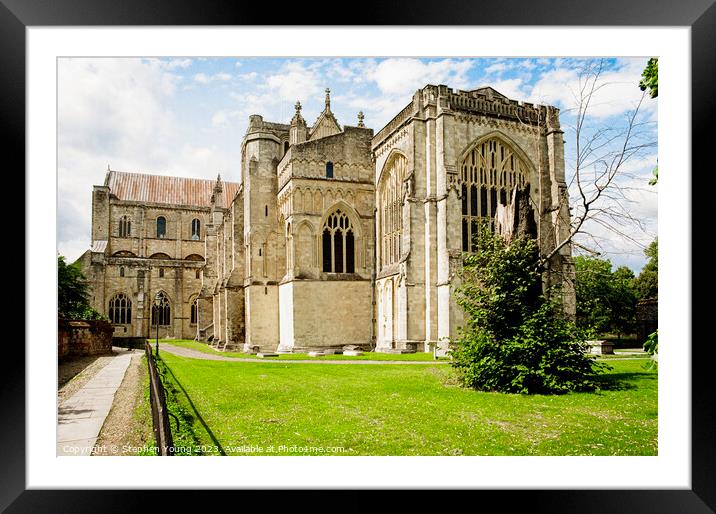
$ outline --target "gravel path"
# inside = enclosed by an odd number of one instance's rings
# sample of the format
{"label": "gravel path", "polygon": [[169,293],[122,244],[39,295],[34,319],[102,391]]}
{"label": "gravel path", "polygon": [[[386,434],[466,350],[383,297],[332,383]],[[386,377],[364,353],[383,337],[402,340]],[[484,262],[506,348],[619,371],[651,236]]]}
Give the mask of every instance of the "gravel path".
{"label": "gravel path", "polygon": [[135,349],[123,380],[115,395],[111,410],[105,420],[96,443],[93,455],[103,456],[136,455],[139,446],[154,444],[151,424],[151,420],[140,420],[134,415],[139,402],[144,401],[144,392],[142,388],[143,377],[147,374],[146,365],[142,367],[142,357],[145,352]]}
{"label": "gravel path", "polygon": [[160,353],[164,351],[178,356],[208,360],[227,361],[257,363],[274,363],[279,362],[283,364],[342,364],[375,365],[432,365],[449,364],[449,362],[443,361],[403,361],[395,360],[387,361],[365,360],[294,360],[270,358],[261,359],[259,358],[245,358],[229,357],[209,354],[186,348],[160,343]]}

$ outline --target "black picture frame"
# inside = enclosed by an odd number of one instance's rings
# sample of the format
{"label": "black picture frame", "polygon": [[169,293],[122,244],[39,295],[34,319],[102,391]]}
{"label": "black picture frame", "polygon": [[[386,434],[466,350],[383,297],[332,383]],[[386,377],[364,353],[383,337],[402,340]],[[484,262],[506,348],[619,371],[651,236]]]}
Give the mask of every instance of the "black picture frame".
{"label": "black picture frame", "polygon": [[[413,25],[685,26],[691,28],[692,112],[692,169],[711,171],[710,149],[714,141],[714,109],[716,38],[716,7],[713,0],[651,0],[551,1],[507,0],[492,4],[446,0],[437,4],[423,0],[403,4],[396,2],[361,2],[352,12],[321,8],[318,4],[299,16],[294,9],[274,9],[262,3],[190,0],[179,3],[169,0],[0,0],[0,134],[5,156],[18,156],[12,174],[25,167],[25,119],[26,95],[25,29],[30,26],[149,25],[282,25],[286,24]],[[472,505],[501,505],[503,510],[538,512],[628,512],[633,513],[714,512],[716,508],[716,447],[714,443],[716,400],[708,338],[692,338],[692,424],[692,486],[690,490],[577,490],[415,491],[402,495],[401,501],[422,504],[433,497],[445,506],[468,497]],[[25,480],[26,462],[25,399],[25,349],[19,345],[5,345],[3,353],[6,363],[0,397],[3,413],[0,429],[3,443],[0,506],[10,512],[125,512],[160,500],[164,509],[186,508],[189,498],[221,509],[217,495],[240,494],[242,504],[270,501],[271,511],[308,500],[316,509],[323,494],[317,491],[297,491],[281,496],[254,491],[171,491],[73,490],[27,490]],[[376,507],[376,496],[351,490],[341,501],[347,511]],[[704,258],[693,253],[692,269],[698,269]],[[692,320],[701,320],[694,298]],[[690,326],[684,328],[685,344],[692,337]],[[689,170],[671,171],[689,177]],[[692,220],[699,219],[692,210]],[[694,209],[700,204],[694,199]]]}

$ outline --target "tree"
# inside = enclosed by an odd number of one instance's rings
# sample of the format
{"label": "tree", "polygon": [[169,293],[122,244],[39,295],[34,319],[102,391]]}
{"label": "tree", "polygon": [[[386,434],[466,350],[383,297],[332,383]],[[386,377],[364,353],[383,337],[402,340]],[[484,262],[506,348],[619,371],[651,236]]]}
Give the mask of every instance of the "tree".
{"label": "tree", "polygon": [[462,273],[462,285],[458,288],[456,299],[466,314],[466,322],[458,336],[449,343],[452,363],[464,385],[478,390],[520,393],[561,393],[577,390],[588,390],[596,388],[596,375],[606,368],[587,353],[584,333],[562,315],[559,306],[543,293],[538,246],[534,238],[518,237],[508,241],[486,229],[481,231],[477,253],[465,255]]}
{"label": "tree", "polygon": [[[589,232],[589,225],[598,226],[621,237],[632,240],[625,227],[637,227],[643,231],[643,222],[631,214],[629,207],[629,189],[623,186],[621,179],[627,177],[625,169],[627,163],[644,156],[656,146],[656,140],[651,130],[654,122],[642,116],[642,105],[647,93],[643,93],[633,109],[625,114],[621,123],[611,123],[606,125],[591,115],[592,109],[601,102],[599,97],[610,84],[603,79],[606,64],[604,60],[586,61],[580,71],[577,89],[573,92],[575,100],[575,108],[564,111],[573,113],[575,117],[574,123],[569,129],[573,132],[575,148],[572,164],[566,163],[572,168],[568,185],[571,214],[570,219],[560,219],[560,223],[570,225],[565,237],[557,238],[554,247],[541,258],[546,265],[565,246],[575,243],[575,238],[588,239],[593,246],[601,247],[599,239]],[[566,196],[558,205],[546,205],[541,208],[546,212],[566,212],[561,203],[567,200]]]}
{"label": "tree", "polygon": [[612,275],[611,293],[610,304],[611,309],[610,324],[610,331],[617,334],[617,337],[620,341],[622,334],[634,333],[635,324],[636,306],[637,299],[634,287],[634,274],[632,270],[625,266],[621,266],[616,269]]}
{"label": "tree", "polygon": [[634,282],[635,291],[638,300],[649,299],[654,299],[658,298],[658,237],[643,251],[649,259]]}
{"label": "tree", "polygon": [[630,269],[624,266],[612,271],[612,264],[609,260],[593,257],[575,256],[576,278],[577,322],[580,327],[595,335],[611,332],[616,333],[619,339],[623,333],[631,333],[634,328],[636,305],[636,295],[633,284],[634,274]]}
{"label": "tree", "polygon": [[642,78],[638,85],[642,91],[650,90],[649,91],[651,98],[658,98],[658,58],[650,58],[642,74]]}
{"label": "tree", "polygon": [[89,305],[88,292],[89,287],[84,276],[79,267],[78,263],[66,264],[64,256],[58,256],[58,317],[69,319],[104,319],[104,317]]}

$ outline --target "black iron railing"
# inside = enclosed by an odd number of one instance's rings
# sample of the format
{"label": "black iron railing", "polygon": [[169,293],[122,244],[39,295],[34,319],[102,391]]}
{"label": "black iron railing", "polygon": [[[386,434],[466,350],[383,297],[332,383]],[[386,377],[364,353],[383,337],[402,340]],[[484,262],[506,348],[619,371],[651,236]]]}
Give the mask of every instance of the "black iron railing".
{"label": "black iron railing", "polygon": [[147,340],[145,343],[145,351],[148,364],[150,383],[150,399],[153,427],[158,452],[160,456],[171,456],[174,452],[173,441],[171,429],[169,422],[169,415],[167,407],[165,391],[158,372],[155,360],[150,344]]}

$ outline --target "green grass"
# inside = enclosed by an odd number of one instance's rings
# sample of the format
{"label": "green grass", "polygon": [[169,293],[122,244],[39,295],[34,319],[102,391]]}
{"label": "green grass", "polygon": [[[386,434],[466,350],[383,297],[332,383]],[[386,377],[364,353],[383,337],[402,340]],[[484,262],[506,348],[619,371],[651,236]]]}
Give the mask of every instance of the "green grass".
{"label": "green grass", "polygon": [[[391,354],[371,352],[367,352],[360,356],[355,357],[340,355],[329,355],[318,357],[312,357],[305,353],[283,354],[276,357],[272,357],[271,360],[373,360],[388,361],[392,360],[411,361],[433,361],[433,353],[419,352],[411,354]],[[169,344],[180,347],[186,348],[213,355],[220,355],[228,357],[259,359],[256,355],[239,352],[229,352],[217,351],[208,344],[190,340],[165,339],[167,340],[160,340],[160,352],[162,344]],[[447,361],[450,359],[444,358],[439,358],[440,361]]]}
{"label": "green grass", "polygon": [[[451,366],[415,366],[393,365],[367,366],[229,362],[185,358],[163,352],[162,357],[171,373],[166,374],[184,394],[176,398],[194,418],[194,432],[207,453],[234,455],[628,455],[657,455],[657,373],[643,369],[644,360],[612,361],[613,370],[603,378],[604,391],[596,393],[577,393],[558,396],[532,396],[477,392],[458,387]],[[246,452],[261,447],[264,453]],[[310,447],[325,449],[319,454]]]}

